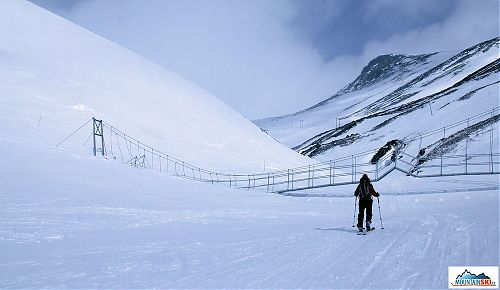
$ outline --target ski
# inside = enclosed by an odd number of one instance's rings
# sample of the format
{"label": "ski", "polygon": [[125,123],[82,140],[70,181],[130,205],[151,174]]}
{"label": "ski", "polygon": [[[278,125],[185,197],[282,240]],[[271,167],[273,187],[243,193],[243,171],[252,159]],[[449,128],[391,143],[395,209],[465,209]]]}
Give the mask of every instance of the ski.
{"label": "ski", "polygon": [[369,230],[371,231],[367,231],[364,227],[362,231],[358,231],[357,234],[358,235],[366,235],[367,233],[372,231],[376,229],[373,227]]}

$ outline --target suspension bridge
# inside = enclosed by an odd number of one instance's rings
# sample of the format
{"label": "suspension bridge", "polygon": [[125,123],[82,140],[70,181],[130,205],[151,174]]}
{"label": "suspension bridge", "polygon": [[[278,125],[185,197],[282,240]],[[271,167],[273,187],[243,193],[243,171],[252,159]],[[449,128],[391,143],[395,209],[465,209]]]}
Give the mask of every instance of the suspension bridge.
{"label": "suspension bridge", "polygon": [[[500,118],[499,107],[488,111],[438,129],[403,139],[401,144],[382,152],[378,149],[371,150],[336,159],[304,166],[271,172],[252,174],[231,174],[207,170],[188,163],[164,153],[145,144],[104,121],[93,118],[77,129],[77,131],[92,121],[92,132],[87,141],[92,138],[94,155],[121,161],[122,163],[138,168],[155,170],[162,173],[205,183],[220,184],[234,188],[262,190],[268,192],[282,194],[295,191],[301,191],[357,183],[360,174],[367,174],[374,183],[386,177],[393,171],[400,171],[408,176],[418,178],[448,176],[500,174],[500,155],[498,145],[494,147],[495,129]],[[489,150],[481,152],[471,152],[469,144],[469,135],[479,131],[489,135]],[[465,143],[463,155],[448,149],[459,142]],[[422,154],[423,143],[426,138],[430,138],[435,142],[425,147],[429,154]],[[443,136],[437,141],[435,141],[437,133]],[[76,131],[58,144],[58,146],[75,133]],[[448,150],[454,154],[447,154]]]}

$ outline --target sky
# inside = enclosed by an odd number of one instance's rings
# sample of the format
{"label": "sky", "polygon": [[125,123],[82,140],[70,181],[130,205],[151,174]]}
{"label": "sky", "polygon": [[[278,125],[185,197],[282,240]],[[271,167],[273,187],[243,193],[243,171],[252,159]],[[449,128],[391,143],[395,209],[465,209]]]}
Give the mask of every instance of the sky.
{"label": "sky", "polygon": [[493,0],[241,0],[29,0],[32,2],[129,49],[156,63],[180,74],[213,94],[251,120],[290,113],[306,108],[329,97],[355,79],[365,65],[373,58],[381,54],[393,53],[418,54],[454,50],[459,51],[479,42],[499,36],[499,0]]}

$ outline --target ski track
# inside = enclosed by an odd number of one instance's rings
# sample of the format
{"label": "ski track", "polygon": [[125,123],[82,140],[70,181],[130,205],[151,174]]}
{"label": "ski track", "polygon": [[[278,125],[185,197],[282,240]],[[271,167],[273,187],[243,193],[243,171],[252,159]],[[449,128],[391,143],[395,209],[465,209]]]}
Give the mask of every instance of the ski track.
{"label": "ski track", "polygon": [[[1,199],[0,245],[7,255],[0,259],[0,288],[26,287],[45,288],[112,288],[116,287],[139,288],[306,288],[388,288],[444,288],[447,280],[447,267],[453,265],[498,264],[498,236],[498,223],[479,227],[497,213],[498,192],[488,191],[474,193],[475,200],[466,193],[429,194],[424,196],[392,196],[383,200],[385,230],[380,229],[378,212],[374,212],[373,223],[377,229],[364,236],[357,236],[352,224],[352,199],[337,198],[329,205],[336,210],[312,212],[310,207],[301,211],[271,209],[177,210],[172,211],[102,206],[64,206],[65,199],[41,202]],[[484,216],[449,205],[464,203],[486,210]],[[16,257],[8,254],[15,249],[19,253]],[[309,205],[304,199],[297,198],[297,202]]]}

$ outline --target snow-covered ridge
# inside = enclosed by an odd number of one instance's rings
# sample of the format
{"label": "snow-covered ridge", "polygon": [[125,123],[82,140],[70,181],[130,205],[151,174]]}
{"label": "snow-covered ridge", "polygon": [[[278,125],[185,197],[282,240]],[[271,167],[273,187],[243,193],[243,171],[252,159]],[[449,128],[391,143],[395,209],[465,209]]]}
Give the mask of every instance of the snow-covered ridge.
{"label": "snow-covered ridge", "polygon": [[[393,140],[405,140],[468,118],[494,108],[498,107],[500,61],[499,57],[500,37],[480,43],[455,54],[445,53],[436,53],[417,57],[413,65],[399,67],[398,63],[405,62],[411,63],[412,58],[399,55],[388,55],[375,58],[365,67],[357,79],[333,96],[314,106],[294,114],[260,120],[255,122],[271,135],[285,144],[304,154],[324,161],[376,148],[381,148]],[[464,152],[466,140],[478,148],[487,149],[490,145],[488,134],[480,134],[480,131],[472,132],[454,148],[455,152]],[[420,147],[431,146],[439,141],[439,137],[427,138]],[[498,122],[494,122],[491,128],[498,137]],[[458,132],[445,132],[445,137]],[[416,155],[418,151],[410,153]]]}
{"label": "snow-covered ridge", "polygon": [[312,106],[294,113],[275,117],[270,117],[253,121],[259,125],[264,124],[271,121],[275,122],[285,118],[297,117],[307,112],[311,111],[320,110],[338,97],[342,97],[350,93],[355,92],[365,95],[367,90],[372,94],[377,95],[388,90],[393,89],[399,84],[403,83],[412,77],[416,77],[420,73],[424,72],[447,59],[453,54],[450,52],[441,52],[437,53],[418,55],[408,55],[396,54],[382,55],[372,60],[363,69],[359,76],[352,82],[328,98]]}
{"label": "snow-covered ridge", "polygon": [[375,58],[369,62],[367,66],[365,66],[359,76],[352,82],[338,92],[337,94],[343,94],[354,91],[359,90],[372,85],[375,83],[394,81],[403,78],[405,74],[427,63],[429,58],[434,54],[412,55],[390,54],[392,55],[382,55]]}
{"label": "snow-covered ridge", "polygon": [[[498,50],[500,46],[500,38],[494,38],[471,47],[455,55],[449,59],[427,71],[398,88],[383,98],[363,108],[365,114],[388,108],[408,99],[416,99],[419,92],[424,90],[434,82],[443,81],[444,84],[439,84],[442,86],[453,86],[460,76],[474,71],[494,62],[498,57]],[[427,90],[424,94],[432,93],[432,88]]]}

